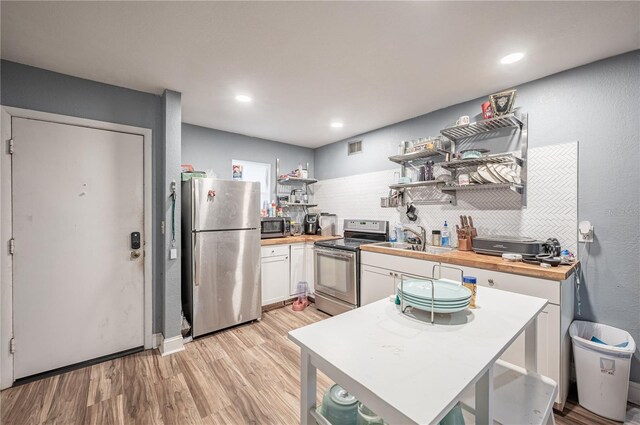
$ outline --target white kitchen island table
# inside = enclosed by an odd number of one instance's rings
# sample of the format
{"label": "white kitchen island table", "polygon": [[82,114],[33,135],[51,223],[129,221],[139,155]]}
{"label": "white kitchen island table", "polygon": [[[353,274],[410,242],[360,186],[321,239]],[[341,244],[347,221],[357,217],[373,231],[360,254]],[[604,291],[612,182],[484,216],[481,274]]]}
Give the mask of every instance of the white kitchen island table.
{"label": "white kitchen island table", "polygon": [[465,392],[475,389],[475,416],[477,424],[493,424],[494,397],[493,368],[500,356],[521,333],[525,332],[526,367],[530,371],[536,371],[536,318],[546,305],[548,300],[487,288],[478,288],[477,308],[453,314],[436,314],[434,325],[427,320],[428,315],[411,317],[400,312],[400,308],[387,298],[368,305],[289,332],[289,338],[301,348],[301,424],[308,425],[316,422],[312,414],[316,401],[316,372],[318,368],[390,424],[437,424],[461,400]]}

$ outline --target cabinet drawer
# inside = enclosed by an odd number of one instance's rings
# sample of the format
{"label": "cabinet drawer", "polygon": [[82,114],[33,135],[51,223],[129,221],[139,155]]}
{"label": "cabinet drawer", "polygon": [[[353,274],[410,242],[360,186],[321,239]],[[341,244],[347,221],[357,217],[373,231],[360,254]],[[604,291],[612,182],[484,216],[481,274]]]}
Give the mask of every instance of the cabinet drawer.
{"label": "cabinet drawer", "polygon": [[479,286],[490,287],[507,291],[547,299],[551,304],[560,305],[560,282],[534,278],[485,270],[464,268],[465,275],[473,275],[477,277]]}
{"label": "cabinet drawer", "polygon": [[384,254],[363,251],[361,254],[361,264],[394,271],[400,274],[403,273],[411,275],[426,277],[431,277],[433,272],[433,266],[439,263],[430,261]]}
{"label": "cabinet drawer", "polygon": [[290,245],[275,245],[273,246],[269,246],[261,247],[261,258],[264,258],[278,256],[289,256],[289,251]]}

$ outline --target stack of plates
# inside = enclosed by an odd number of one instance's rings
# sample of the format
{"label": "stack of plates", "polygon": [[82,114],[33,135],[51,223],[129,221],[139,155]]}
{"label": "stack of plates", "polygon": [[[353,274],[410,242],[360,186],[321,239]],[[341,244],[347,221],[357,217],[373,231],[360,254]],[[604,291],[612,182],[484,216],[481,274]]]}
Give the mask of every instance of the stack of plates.
{"label": "stack of plates", "polygon": [[471,172],[470,177],[474,182],[479,184],[490,183],[494,184],[511,183],[520,184],[521,182],[519,166],[513,164],[509,165],[505,164],[490,164],[483,165],[478,167],[476,172]]}
{"label": "stack of plates", "polygon": [[422,310],[431,311],[433,306],[433,311],[437,313],[454,313],[466,309],[471,301],[471,291],[457,282],[442,279],[434,282],[435,294],[432,300],[432,285],[431,281],[419,280],[408,280],[404,282],[404,286],[398,283],[398,295],[403,298],[405,304]]}

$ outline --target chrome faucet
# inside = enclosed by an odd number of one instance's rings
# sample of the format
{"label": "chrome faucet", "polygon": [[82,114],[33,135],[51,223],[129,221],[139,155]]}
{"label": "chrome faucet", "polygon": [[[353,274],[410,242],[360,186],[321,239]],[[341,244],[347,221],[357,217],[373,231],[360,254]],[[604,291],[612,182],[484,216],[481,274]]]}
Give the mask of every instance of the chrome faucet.
{"label": "chrome faucet", "polygon": [[420,248],[421,252],[426,250],[427,237],[427,233],[426,229],[422,226],[418,226],[419,230],[420,228],[420,233],[419,233],[415,230],[408,227],[404,227],[403,226],[402,231],[411,233],[414,235],[419,239],[420,243]]}

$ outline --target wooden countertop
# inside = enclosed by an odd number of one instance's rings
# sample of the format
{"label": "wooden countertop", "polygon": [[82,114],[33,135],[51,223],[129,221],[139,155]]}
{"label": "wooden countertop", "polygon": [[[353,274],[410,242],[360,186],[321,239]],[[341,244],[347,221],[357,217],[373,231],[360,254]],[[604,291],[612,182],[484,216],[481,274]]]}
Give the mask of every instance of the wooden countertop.
{"label": "wooden countertop", "polygon": [[310,242],[314,242],[324,240],[338,239],[341,236],[329,236],[307,235],[302,235],[298,236],[293,236],[277,238],[265,239],[261,239],[261,246],[267,246],[285,244],[290,244]]}
{"label": "wooden countertop", "polygon": [[477,254],[473,252],[460,251],[454,250],[448,253],[438,254],[395,248],[383,247],[372,245],[362,245],[361,250],[391,255],[439,262],[470,267],[520,275],[549,280],[560,281],[565,280],[575,272],[579,263],[577,262],[569,266],[565,265],[549,268],[544,268],[538,265],[519,262],[511,262],[504,260],[500,257],[487,255]]}

